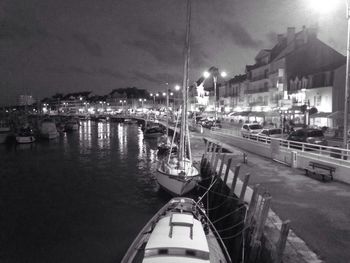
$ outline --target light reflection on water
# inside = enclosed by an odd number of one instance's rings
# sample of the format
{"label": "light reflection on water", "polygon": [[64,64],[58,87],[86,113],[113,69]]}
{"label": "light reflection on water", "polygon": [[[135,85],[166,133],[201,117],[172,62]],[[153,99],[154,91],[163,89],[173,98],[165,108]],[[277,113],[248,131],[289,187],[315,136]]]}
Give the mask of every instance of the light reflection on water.
{"label": "light reflection on water", "polygon": [[154,174],[157,162],[156,153],[156,142],[144,140],[142,130],[136,125],[131,125],[112,123],[98,123],[90,121],[82,121],[79,131],[64,134],[56,141],[37,142],[34,148],[23,150],[10,150],[0,145],[0,155],[2,159],[2,172],[0,176],[0,193],[4,197],[0,199],[4,220],[0,220],[1,233],[0,237],[0,247],[1,259],[5,262],[119,262],[123,254],[143,225],[169,198],[160,192]]}

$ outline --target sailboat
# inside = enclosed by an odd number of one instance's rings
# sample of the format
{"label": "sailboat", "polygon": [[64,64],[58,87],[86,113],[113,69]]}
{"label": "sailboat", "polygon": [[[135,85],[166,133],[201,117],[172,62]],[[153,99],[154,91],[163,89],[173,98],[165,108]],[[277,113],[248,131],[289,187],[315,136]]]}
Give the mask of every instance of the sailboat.
{"label": "sailboat", "polygon": [[[199,180],[199,171],[194,166],[192,162],[189,132],[188,124],[187,105],[189,78],[190,37],[190,19],[191,15],[190,4],[188,0],[187,8],[186,36],[184,58],[184,70],[182,94],[182,104],[181,117],[179,150],[175,156],[169,153],[169,157],[162,160],[156,174],[156,178],[160,186],[174,196],[181,196],[191,191],[196,185]],[[176,135],[176,129],[175,127],[173,142]]]}
{"label": "sailboat", "polygon": [[204,211],[203,206],[189,198],[176,197],[172,199],[153,216],[144,227],[135,239],[127,251],[121,262],[124,263],[136,263],[140,262],[147,263],[169,262],[194,263],[207,263],[212,262],[231,263],[231,259],[223,242],[215,228],[208,218]]}

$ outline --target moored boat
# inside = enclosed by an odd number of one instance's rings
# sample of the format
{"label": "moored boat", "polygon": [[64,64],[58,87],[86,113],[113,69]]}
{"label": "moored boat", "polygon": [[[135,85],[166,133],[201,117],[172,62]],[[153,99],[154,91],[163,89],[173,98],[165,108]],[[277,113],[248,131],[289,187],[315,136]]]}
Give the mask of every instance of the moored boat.
{"label": "moored boat", "polygon": [[[190,29],[190,24],[191,10],[190,1],[188,0],[187,3],[187,12],[186,35],[186,45],[185,43],[186,50],[184,58],[184,72],[182,90],[182,105],[179,138],[180,136],[179,149],[175,157],[170,151],[168,158],[165,158],[161,161],[156,174],[156,178],[160,186],[167,191],[176,196],[180,196],[185,194],[192,190],[200,179],[199,172],[193,164],[192,162],[190,142],[190,137],[188,125],[188,99],[189,77],[189,59]],[[175,127],[173,137],[173,142],[176,137],[177,123],[178,125],[180,116],[178,116]]]}
{"label": "moored boat", "polygon": [[135,239],[127,251],[121,262],[124,263],[135,263],[139,262],[148,263],[168,262],[195,263],[213,262],[230,263],[231,259],[223,242],[215,228],[206,215],[200,204],[189,198],[173,198],[151,218]]}
{"label": "moored boat", "polygon": [[7,141],[11,134],[11,130],[10,126],[7,122],[3,121],[0,121],[0,144],[3,143],[5,143]]}
{"label": "moored boat", "polygon": [[40,126],[40,135],[42,138],[49,139],[54,139],[58,137],[59,135],[58,131],[57,130],[56,125],[54,121],[50,119],[47,119],[43,120]]}
{"label": "moored boat", "polygon": [[177,151],[177,145],[171,142],[167,134],[164,134],[166,135],[160,137],[157,143],[158,153],[159,154],[167,154],[171,152],[172,153],[176,153]]}
{"label": "moored boat", "polygon": [[154,125],[149,125],[149,126],[145,128],[144,133],[145,138],[156,138],[160,136],[164,135],[164,128],[162,127],[158,124]]}
{"label": "moored boat", "polygon": [[70,119],[66,122],[65,127],[65,131],[74,131],[79,130],[79,121],[73,118],[71,119]]}
{"label": "moored boat", "polygon": [[16,135],[16,142],[20,144],[27,144],[35,142],[36,138],[35,140],[34,134],[32,129],[27,125],[27,126],[22,127]]}

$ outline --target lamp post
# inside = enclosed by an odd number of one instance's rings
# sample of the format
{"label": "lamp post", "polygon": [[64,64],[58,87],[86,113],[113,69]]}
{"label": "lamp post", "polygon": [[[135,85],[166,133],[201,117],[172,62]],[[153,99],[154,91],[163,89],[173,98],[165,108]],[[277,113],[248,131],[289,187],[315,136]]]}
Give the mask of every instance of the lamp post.
{"label": "lamp post", "polygon": [[217,78],[220,74],[223,78],[227,76],[227,73],[223,71],[221,72],[219,72],[219,69],[215,67],[212,67],[209,69],[210,70],[203,73],[204,78],[209,78],[207,77],[211,76],[213,77],[214,91],[214,104],[215,120],[217,120]]}
{"label": "lamp post", "polygon": [[145,103],[146,99],[141,99],[140,97],[139,101],[141,102],[141,106],[143,110],[144,105],[144,101]]}
{"label": "lamp post", "polygon": [[348,114],[349,94],[349,68],[350,48],[350,19],[349,0],[347,0],[346,3],[346,7],[347,11],[346,15],[347,19],[347,39],[346,60],[346,78],[345,82],[344,111],[344,131],[343,142],[344,148],[348,148]]}

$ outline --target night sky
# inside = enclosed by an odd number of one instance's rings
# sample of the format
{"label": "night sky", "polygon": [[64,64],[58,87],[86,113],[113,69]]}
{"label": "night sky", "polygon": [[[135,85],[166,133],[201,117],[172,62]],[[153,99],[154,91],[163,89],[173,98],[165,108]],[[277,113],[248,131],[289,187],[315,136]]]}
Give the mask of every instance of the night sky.
{"label": "night sky", "polygon": [[[50,96],[57,92],[64,93],[87,90],[100,95],[108,93],[113,89],[133,86],[154,91],[164,89],[166,81],[171,85],[182,84],[183,52],[185,30],[186,0],[0,0],[0,105],[15,104],[18,94],[31,94],[37,98]],[[335,8],[332,13],[319,15],[306,4],[311,0],[192,0],[192,25],[190,83],[198,79],[203,71],[213,66],[228,72],[229,77],[244,73],[245,65],[254,63],[254,57],[260,49],[271,48],[276,42],[276,34],[285,33],[287,27],[294,26],[298,32],[303,25],[310,26],[318,24],[320,39],[344,55],[346,48],[346,28],[345,0],[331,0]]]}

